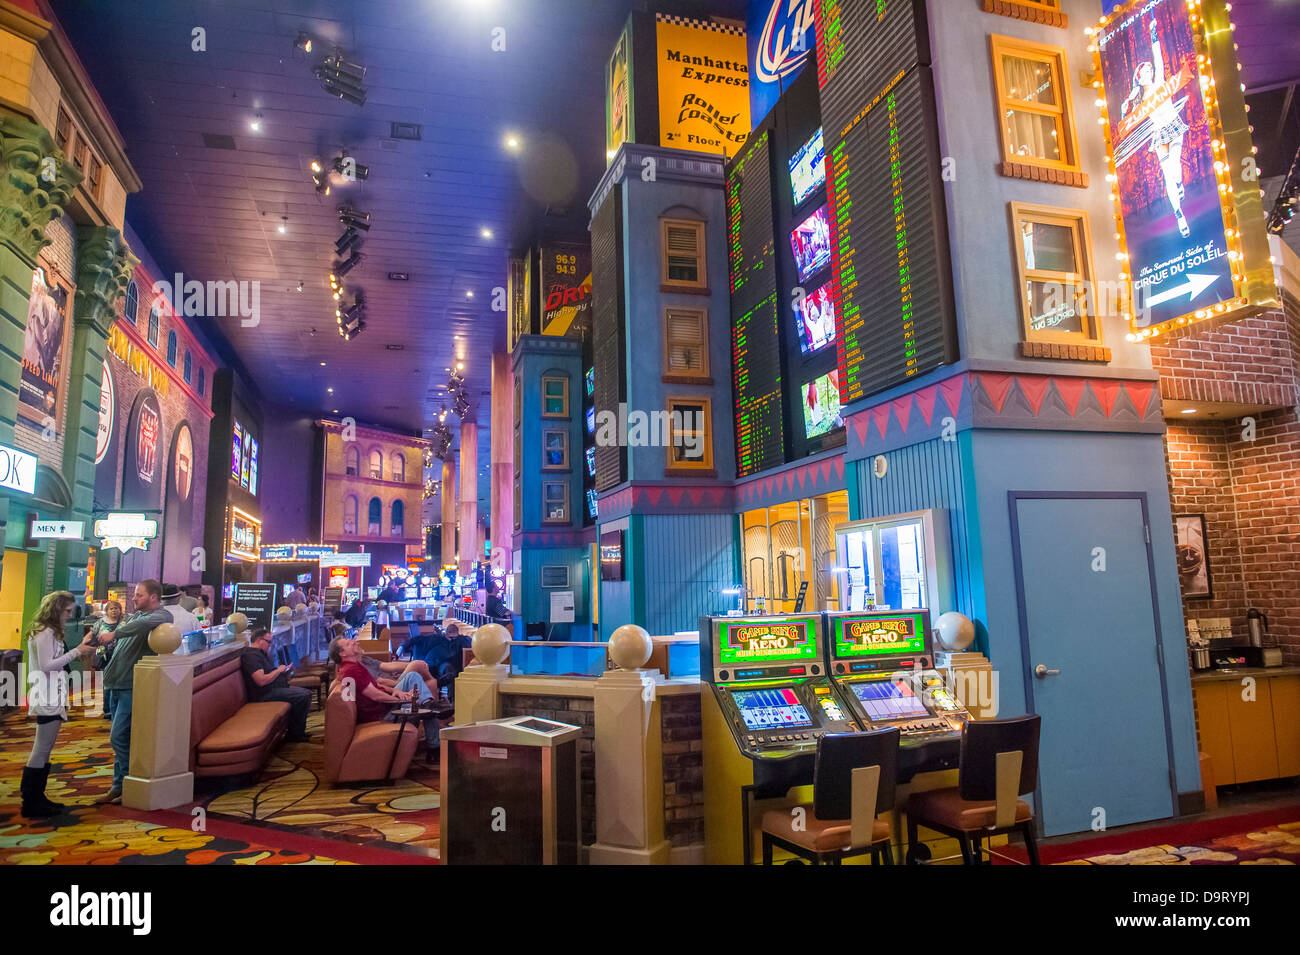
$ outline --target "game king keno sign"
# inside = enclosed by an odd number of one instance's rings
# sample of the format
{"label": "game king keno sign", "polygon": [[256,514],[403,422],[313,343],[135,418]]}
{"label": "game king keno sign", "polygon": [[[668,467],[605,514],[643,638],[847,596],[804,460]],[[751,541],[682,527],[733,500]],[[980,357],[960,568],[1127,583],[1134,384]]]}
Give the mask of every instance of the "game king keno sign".
{"label": "game king keno sign", "polygon": [[750,132],[749,80],[744,30],[729,25],[658,14],[656,24],[660,146],[733,156]]}

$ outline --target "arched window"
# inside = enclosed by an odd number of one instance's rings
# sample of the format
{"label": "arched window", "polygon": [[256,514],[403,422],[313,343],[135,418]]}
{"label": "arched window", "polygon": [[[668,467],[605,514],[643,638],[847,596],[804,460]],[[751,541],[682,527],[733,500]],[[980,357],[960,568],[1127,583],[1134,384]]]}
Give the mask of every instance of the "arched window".
{"label": "arched window", "polygon": [[379,536],[381,533],[382,511],[382,503],[378,497],[374,497],[370,499],[368,507],[368,536]]}
{"label": "arched window", "polygon": [[192,355],[188,348],[184,354],[183,363],[183,378],[186,383],[190,383],[192,375]]}
{"label": "arched window", "polygon": [[177,362],[178,340],[176,333],[172,329],[169,333],[167,341],[167,361],[170,366],[174,368]]}
{"label": "arched window", "polygon": [[150,345],[157,348],[159,340],[160,321],[158,308],[155,306],[150,309],[147,330],[147,340]]}
{"label": "arched window", "polygon": [[345,451],[345,474],[352,476],[359,476],[360,472],[360,456],[359,449],[354,445]]}
{"label": "arched window", "polygon": [[399,499],[393,501],[391,507],[390,530],[390,535],[394,537],[404,537],[404,506],[402,501]]}
{"label": "arched window", "polygon": [[197,379],[197,392],[200,397],[204,396],[205,388],[205,369],[201,365],[198,370]]}
{"label": "arched window", "polygon": [[354,495],[349,495],[344,499],[343,522],[343,533],[346,535],[353,535],[357,534],[358,498]]}
{"label": "arched window", "polygon": [[382,453],[378,450],[374,450],[370,453],[369,460],[369,476],[373,479],[382,480],[383,474]]}
{"label": "arched window", "polygon": [[125,295],[124,310],[124,317],[134,326],[137,320],[138,300],[138,288],[135,281],[131,280],[128,284]]}
{"label": "arched window", "polygon": [[392,481],[400,483],[405,483],[405,457],[400,453],[394,453],[392,460]]}

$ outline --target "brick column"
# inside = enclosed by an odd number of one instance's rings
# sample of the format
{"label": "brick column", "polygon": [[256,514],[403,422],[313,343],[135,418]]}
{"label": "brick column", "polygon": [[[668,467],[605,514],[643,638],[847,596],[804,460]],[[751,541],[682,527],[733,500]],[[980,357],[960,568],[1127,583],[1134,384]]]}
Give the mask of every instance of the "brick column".
{"label": "brick column", "polygon": [[[93,519],[95,460],[103,366],[108,330],[114,318],[117,300],[125,291],[138,259],[132,254],[119,230],[111,227],[99,226],[79,229],[77,287],[74,305],[72,346],[68,370],[68,408],[64,446],[63,473],[72,495],[72,519],[86,521],[88,532]],[[58,587],[69,581],[68,571],[85,569],[90,549],[86,541],[61,541],[55,552],[55,580]]]}

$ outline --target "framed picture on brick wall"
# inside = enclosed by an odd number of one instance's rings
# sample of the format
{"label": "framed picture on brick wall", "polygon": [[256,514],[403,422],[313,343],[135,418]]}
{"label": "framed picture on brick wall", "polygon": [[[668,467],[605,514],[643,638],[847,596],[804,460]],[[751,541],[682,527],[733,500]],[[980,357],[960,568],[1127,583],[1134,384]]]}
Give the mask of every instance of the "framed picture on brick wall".
{"label": "framed picture on brick wall", "polygon": [[1209,599],[1213,596],[1208,558],[1208,543],[1204,514],[1175,515],[1176,559],[1183,598]]}

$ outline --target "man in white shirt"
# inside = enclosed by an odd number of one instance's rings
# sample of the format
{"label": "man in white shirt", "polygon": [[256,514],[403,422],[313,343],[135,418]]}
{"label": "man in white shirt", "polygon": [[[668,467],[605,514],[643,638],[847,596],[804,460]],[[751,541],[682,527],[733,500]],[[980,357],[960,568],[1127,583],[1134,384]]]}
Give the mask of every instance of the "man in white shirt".
{"label": "man in white shirt", "polygon": [[200,623],[194,614],[180,606],[180,601],[182,594],[179,588],[172,584],[162,584],[161,606],[169,613],[178,629],[183,634],[201,629]]}

